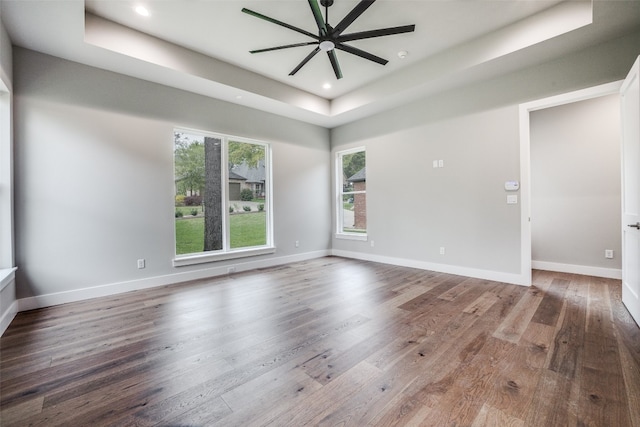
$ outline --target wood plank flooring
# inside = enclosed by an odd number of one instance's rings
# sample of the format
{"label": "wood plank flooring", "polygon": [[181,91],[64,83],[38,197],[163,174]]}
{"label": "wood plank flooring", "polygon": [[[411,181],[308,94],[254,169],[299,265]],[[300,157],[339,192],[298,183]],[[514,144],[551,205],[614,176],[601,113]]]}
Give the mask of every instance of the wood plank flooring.
{"label": "wood plank flooring", "polygon": [[295,264],[19,313],[0,340],[0,425],[7,426],[288,426],[316,425],[347,426],[640,426],[640,330],[621,303],[621,281],[537,271],[531,288],[381,264],[330,257]]}

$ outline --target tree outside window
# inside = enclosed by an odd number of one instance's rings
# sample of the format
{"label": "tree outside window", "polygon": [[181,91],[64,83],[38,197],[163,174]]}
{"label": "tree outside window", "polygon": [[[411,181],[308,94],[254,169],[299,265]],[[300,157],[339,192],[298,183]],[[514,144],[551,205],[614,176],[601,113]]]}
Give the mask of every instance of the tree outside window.
{"label": "tree outside window", "polygon": [[269,161],[269,147],[265,143],[188,130],[174,130],[175,210],[176,255],[181,256],[205,253],[230,252],[268,246],[271,241],[270,216],[270,197],[268,193]]}

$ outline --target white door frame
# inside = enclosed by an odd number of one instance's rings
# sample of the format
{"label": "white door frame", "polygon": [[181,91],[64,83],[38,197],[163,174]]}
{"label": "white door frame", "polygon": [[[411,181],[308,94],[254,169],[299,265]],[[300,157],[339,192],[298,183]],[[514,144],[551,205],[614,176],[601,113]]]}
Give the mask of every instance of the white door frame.
{"label": "white door frame", "polygon": [[530,218],[531,214],[530,137],[530,112],[604,96],[619,93],[623,80],[614,82],[529,102],[519,105],[520,155],[520,178],[521,220],[521,285],[530,286],[532,281],[531,272],[532,265],[531,252],[531,225]]}

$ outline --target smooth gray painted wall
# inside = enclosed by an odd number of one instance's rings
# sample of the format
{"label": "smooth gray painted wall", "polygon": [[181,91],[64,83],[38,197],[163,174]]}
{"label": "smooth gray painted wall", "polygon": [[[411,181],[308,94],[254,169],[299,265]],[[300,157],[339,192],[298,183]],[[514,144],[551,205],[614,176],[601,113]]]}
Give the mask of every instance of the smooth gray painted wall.
{"label": "smooth gray painted wall", "polygon": [[[530,116],[531,194],[532,260],[537,261],[620,269],[621,230],[620,101],[618,94],[532,112]],[[604,259],[604,249],[612,249],[616,255],[614,259]]]}
{"label": "smooth gray painted wall", "polygon": [[[333,238],[332,245],[335,250],[443,264],[508,273],[521,273],[521,246],[520,205],[507,205],[504,181],[520,179],[518,105],[522,103],[601,84],[623,79],[640,51],[640,33],[635,33],[561,58],[557,60],[433,96],[332,130],[332,151],[365,145],[367,152],[367,203],[369,240],[375,240],[375,247],[371,247],[370,242],[350,241]],[[444,159],[445,168],[432,169],[432,160]],[[440,255],[438,249],[445,246],[445,255]]]}
{"label": "smooth gray painted wall", "polygon": [[[510,144],[510,136],[518,133],[518,110],[514,106],[480,112],[408,128],[364,141],[367,152],[367,224],[369,239],[376,243],[373,249],[368,242],[334,240],[334,248],[411,260],[415,260],[502,272],[515,273],[519,271],[520,244],[519,238],[520,220],[519,205],[506,205],[504,181],[518,179],[518,165],[519,153],[517,141]],[[433,168],[432,160],[444,160],[444,168]],[[445,255],[439,255],[439,247],[445,247]]]}
{"label": "smooth gray painted wall", "polygon": [[[173,127],[180,126],[258,139],[272,143],[276,254],[257,259],[264,259],[330,249],[330,179],[329,131],[323,128],[56,58],[20,48],[14,50],[15,82],[16,245],[18,298],[68,291],[206,268],[209,264],[172,268],[174,249],[173,166]],[[146,258],[147,269],[136,268],[137,258]],[[216,266],[248,261],[237,261],[215,262]],[[300,240],[300,248],[294,248],[294,240]]]}

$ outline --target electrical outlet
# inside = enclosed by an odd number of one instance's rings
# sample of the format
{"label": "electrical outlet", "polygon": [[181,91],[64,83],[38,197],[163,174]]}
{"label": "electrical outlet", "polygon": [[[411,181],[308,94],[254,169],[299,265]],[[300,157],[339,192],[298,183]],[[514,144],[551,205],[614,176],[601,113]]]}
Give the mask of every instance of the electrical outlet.
{"label": "electrical outlet", "polygon": [[297,239],[295,242],[295,248],[299,248],[299,242]]}
{"label": "electrical outlet", "polygon": [[144,269],[145,267],[145,259],[138,259],[137,262],[137,268],[140,269]]}
{"label": "electrical outlet", "polygon": [[613,259],[614,257],[614,251],[610,249],[605,249],[605,258],[609,259]]}
{"label": "electrical outlet", "polygon": [[373,247],[375,247],[375,243],[374,240],[371,240],[370,242],[370,246]]}
{"label": "electrical outlet", "polygon": [[440,247],[439,251],[440,255],[444,255],[445,253],[445,247]]}

